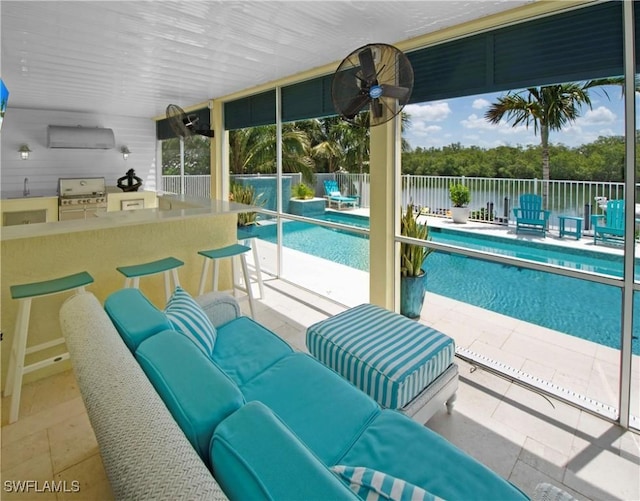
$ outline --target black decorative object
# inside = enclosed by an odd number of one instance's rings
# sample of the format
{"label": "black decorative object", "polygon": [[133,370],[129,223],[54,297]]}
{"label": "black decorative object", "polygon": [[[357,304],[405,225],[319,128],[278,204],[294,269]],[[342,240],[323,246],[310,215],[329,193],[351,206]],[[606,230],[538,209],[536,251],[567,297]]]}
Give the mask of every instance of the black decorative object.
{"label": "black decorative object", "polygon": [[125,192],[134,192],[138,190],[142,184],[142,179],[136,176],[134,169],[129,169],[126,173],[126,175],[118,179],[117,186]]}

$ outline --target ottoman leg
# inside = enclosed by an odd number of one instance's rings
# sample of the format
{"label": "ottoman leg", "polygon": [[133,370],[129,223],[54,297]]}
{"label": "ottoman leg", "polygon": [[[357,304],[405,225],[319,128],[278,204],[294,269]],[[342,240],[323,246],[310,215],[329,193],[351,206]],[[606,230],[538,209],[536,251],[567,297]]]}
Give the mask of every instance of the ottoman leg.
{"label": "ottoman leg", "polygon": [[457,399],[457,393],[454,393],[445,403],[447,410],[448,415],[452,414],[453,409],[455,400]]}

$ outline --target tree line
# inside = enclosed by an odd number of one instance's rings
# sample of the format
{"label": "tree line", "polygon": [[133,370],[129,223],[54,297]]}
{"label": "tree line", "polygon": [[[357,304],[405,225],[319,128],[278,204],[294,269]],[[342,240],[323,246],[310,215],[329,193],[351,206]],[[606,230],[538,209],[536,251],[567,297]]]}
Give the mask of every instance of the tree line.
{"label": "tree line", "polygon": [[[543,179],[543,169],[540,159],[542,145],[514,146],[500,146],[486,149],[475,146],[463,146],[459,143],[437,148],[418,148],[402,154],[402,173],[416,175],[434,175],[475,177],[539,179]],[[623,136],[601,136],[595,141],[575,147],[571,147],[561,144],[549,144],[550,179],[621,182],[624,180],[625,143]]]}
{"label": "tree line", "polygon": [[[405,144],[402,155],[402,174],[506,178],[542,178],[541,145],[521,145],[484,148],[453,143],[447,146],[426,148],[420,147],[412,149]],[[342,169],[352,173],[368,172],[369,140],[368,129],[344,126],[338,121],[306,120],[308,121],[287,124],[283,133],[283,165],[286,172],[302,172],[305,180],[310,181],[315,173],[333,172]],[[625,147],[623,136],[607,136],[576,147],[559,144],[549,144],[551,179],[623,182]],[[275,173],[275,126],[264,126],[230,132],[230,171],[235,174]],[[185,140],[185,173],[189,175],[209,174],[209,138],[195,136]],[[180,173],[180,151],[178,139],[163,141],[163,175]]]}
{"label": "tree line", "polygon": [[[484,117],[490,123],[499,124],[503,119],[515,126],[524,125],[540,135],[540,146],[503,146],[487,149],[455,143],[445,147],[412,150],[406,141],[402,140],[402,174],[518,178],[532,178],[601,181],[622,181],[624,173],[624,137],[601,137],[591,143],[575,148],[550,143],[550,131],[559,131],[579,117],[583,107],[591,108],[590,92],[599,87],[608,98],[605,86],[623,86],[624,80],[618,77],[533,87],[509,92],[492,103]],[[368,172],[370,117],[366,110],[347,122],[336,116],[282,124],[281,137],[282,168],[285,173],[301,173],[304,181],[313,182],[314,173],[344,171],[362,173]],[[231,174],[276,173],[276,125],[268,125],[229,131],[229,165]],[[209,173],[209,139],[195,136],[185,140],[184,161],[180,157],[179,139],[163,141],[163,173],[179,173],[183,161],[185,174]],[[402,111],[402,131],[410,123],[411,117]],[[636,83],[636,91],[640,91],[640,83]]]}

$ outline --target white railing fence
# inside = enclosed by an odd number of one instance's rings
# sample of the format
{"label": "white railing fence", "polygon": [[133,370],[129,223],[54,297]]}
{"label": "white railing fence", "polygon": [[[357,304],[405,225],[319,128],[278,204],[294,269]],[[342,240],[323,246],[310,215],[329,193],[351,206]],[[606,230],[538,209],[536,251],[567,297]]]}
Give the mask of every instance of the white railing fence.
{"label": "white railing fence", "polygon": [[[162,175],[162,191],[165,193],[183,194],[202,197],[210,197],[211,192],[210,190],[211,186],[210,175],[186,175],[181,182],[181,175]],[[184,182],[184,192],[182,186],[182,182]]]}
{"label": "white railing fence", "polygon": [[[451,204],[449,197],[449,187],[451,183],[459,182],[469,187],[471,195],[470,220],[492,222],[498,224],[508,224],[509,219],[513,219],[512,208],[518,206],[519,196],[526,193],[544,194],[546,184],[546,208],[551,211],[550,226],[557,227],[559,214],[585,217],[585,230],[589,227],[590,214],[601,212],[594,197],[605,197],[609,199],[624,199],[624,183],[611,182],[520,179],[403,175],[402,180],[402,206],[410,203],[425,209],[432,215],[447,217]],[[325,193],[323,182],[327,179],[336,179],[343,195],[360,196],[360,206],[365,208],[370,207],[370,181],[369,174],[339,173],[317,173],[315,186],[316,196],[323,197]],[[206,175],[184,176],[184,194],[210,197],[210,176]],[[164,192],[181,193],[180,176],[162,176],[162,188]],[[292,177],[292,186],[300,182],[302,177],[298,174],[284,174]]]}
{"label": "white railing fence", "polygon": [[545,208],[551,211],[550,226],[557,227],[559,214],[585,217],[585,229],[589,228],[590,214],[602,212],[594,198],[600,195],[609,199],[624,199],[624,183],[561,180],[515,179],[432,176],[402,176],[404,204],[411,203],[418,206],[428,208],[428,212],[434,215],[446,216],[451,204],[449,197],[449,184],[458,182],[468,186],[471,195],[470,212],[470,220],[493,222],[499,224],[508,224],[509,219],[513,219],[512,209],[518,206],[520,195],[527,193],[544,195],[546,190]]}

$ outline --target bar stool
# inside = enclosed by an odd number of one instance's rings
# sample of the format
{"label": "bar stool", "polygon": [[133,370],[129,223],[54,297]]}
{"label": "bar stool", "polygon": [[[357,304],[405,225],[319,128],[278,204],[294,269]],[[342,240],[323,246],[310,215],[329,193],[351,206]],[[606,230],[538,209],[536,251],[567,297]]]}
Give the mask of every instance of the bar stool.
{"label": "bar stool", "polygon": [[260,264],[258,255],[256,242],[257,236],[256,234],[250,231],[239,228],[238,227],[237,234],[238,243],[251,247],[253,257],[255,272],[255,277],[258,284],[261,299],[264,299],[264,290]]}
{"label": "bar stool", "polygon": [[[203,256],[204,260],[199,289],[199,295],[204,294],[205,284],[208,275],[210,259],[214,261],[213,284],[213,290],[218,292],[219,261],[230,257],[232,265],[232,289],[235,296],[236,289],[245,292],[249,303],[252,318],[255,318],[255,310],[254,299],[250,281],[250,277],[246,260],[246,253],[251,251],[251,247],[237,243],[225,247],[197,252]],[[236,279],[236,273],[234,264],[235,258],[239,258],[244,278],[244,286],[240,285]]]}
{"label": "bar stool", "polygon": [[93,278],[88,272],[82,272],[75,274],[40,282],[10,286],[11,298],[19,301],[15,330],[10,356],[6,383],[4,391],[4,396],[11,396],[9,423],[15,422],[18,418],[23,375],[35,371],[61,361],[69,359],[68,352],[25,366],[25,356],[64,343],[66,339],[62,337],[27,348],[27,342],[32,298],[40,297],[73,290],[77,293],[84,292],[84,286],[93,283]]}
{"label": "bar stool", "polygon": [[[163,273],[164,277],[165,293],[167,302],[168,302],[175,287],[180,286],[177,268],[184,265],[184,262],[173,257],[166,258],[142,264],[118,267],[116,269],[125,276],[124,288],[139,288],[139,283],[140,277]],[[171,287],[171,276],[173,279],[173,290]]]}

